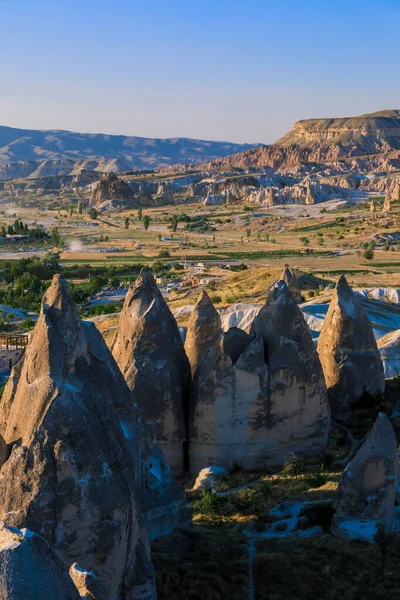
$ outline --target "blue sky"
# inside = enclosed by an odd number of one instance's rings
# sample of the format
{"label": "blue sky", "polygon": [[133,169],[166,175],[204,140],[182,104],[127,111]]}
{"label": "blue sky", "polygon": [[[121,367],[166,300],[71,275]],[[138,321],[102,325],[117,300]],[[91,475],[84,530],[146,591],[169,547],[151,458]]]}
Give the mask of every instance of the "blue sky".
{"label": "blue sky", "polygon": [[0,124],[26,128],[54,128],[155,137],[181,136],[247,142],[272,142],[285,133],[297,119],[327,116],[346,116],[400,106],[400,45],[399,40],[400,0],[194,0],[187,2],[175,0],[0,0]]}

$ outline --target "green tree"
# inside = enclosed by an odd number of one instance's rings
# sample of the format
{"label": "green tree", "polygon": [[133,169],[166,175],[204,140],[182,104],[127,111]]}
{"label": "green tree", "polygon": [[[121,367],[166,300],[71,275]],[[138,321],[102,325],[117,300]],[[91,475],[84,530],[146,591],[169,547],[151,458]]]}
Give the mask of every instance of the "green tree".
{"label": "green tree", "polygon": [[141,221],[142,221],[143,215],[142,209],[141,206],[138,210],[138,220]]}
{"label": "green tree", "polygon": [[147,231],[150,223],[150,217],[147,215],[146,214],[143,218],[143,223],[145,231],[146,229]]}
{"label": "green tree", "polygon": [[78,204],[78,214],[82,214],[83,210],[83,208],[82,201],[79,201]]}
{"label": "green tree", "polygon": [[96,220],[98,216],[98,213],[96,209],[95,208],[91,208],[88,212],[88,215],[92,220]]}
{"label": "green tree", "polygon": [[248,229],[246,229],[246,236],[248,239],[251,235],[251,231],[248,227]]}
{"label": "green tree", "polygon": [[178,227],[179,217],[175,214],[172,216],[171,225],[170,227],[173,232],[176,232]]}
{"label": "green tree", "polygon": [[59,247],[63,245],[63,241],[61,236],[57,227],[54,227],[51,231],[50,243],[54,246]]}
{"label": "green tree", "polygon": [[130,222],[129,217],[126,217],[124,221],[124,225],[125,229],[127,229],[128,231]]}
{"label": "green tree", "polygon": [[54,272],[58,271],[59,270],[60,258],[60,253],[52,252],[47,252],[44,260],[45,264],[51,266]]}

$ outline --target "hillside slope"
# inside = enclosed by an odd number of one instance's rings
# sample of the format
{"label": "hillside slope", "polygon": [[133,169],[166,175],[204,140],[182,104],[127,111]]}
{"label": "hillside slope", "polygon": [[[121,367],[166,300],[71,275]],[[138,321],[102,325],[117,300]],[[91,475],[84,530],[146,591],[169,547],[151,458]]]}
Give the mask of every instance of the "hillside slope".
{"label": "hillside slope", "polygon": [[150,169],[176,163],[199,163],[247,150],[256,146],[249,144],[240,144],[183,138],[156,139],[132,136],[78,133],[60,130],[29,130],[0,126],[0,165],[10,163],[47,160],[52,162],[68,159],[76,161],[91,161],[100,166],[105,166],[107,170]]}

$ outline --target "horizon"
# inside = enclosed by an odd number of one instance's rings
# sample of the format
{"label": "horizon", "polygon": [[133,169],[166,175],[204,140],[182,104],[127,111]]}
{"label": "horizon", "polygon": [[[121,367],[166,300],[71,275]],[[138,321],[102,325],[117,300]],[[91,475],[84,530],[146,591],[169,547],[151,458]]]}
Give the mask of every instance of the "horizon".
{"label": "horizon", "polygon": [[[334,118],[375,112],[397,104],[400,93],[400,82],[392,75],[398,54],[396,25],[400,7],[394,0],[354,0],[350,6],[343,0],[323,6],[316,0],[286,0],[278,5],[271,1],[249,0],[245,12],[239,0],[222,0],[216,5],[209,0],[203,0],[200,6],[188,6],[179,0],[166,7],[161,0],[153,0],[145,5],[138,1],[118,0],[112,6],[106,1],[86,0],[83,5],[77,0],[55,4],[49,0],[0,0],[0,45],[8,61],[1,66],[0,114],[2,125],[19,129],[54,130],[165,139],[182,138],[256,144],[272,144],[288,131],[296,121],[312,118]],[[373,52],[366,53],[370,44],[374,44]]]}

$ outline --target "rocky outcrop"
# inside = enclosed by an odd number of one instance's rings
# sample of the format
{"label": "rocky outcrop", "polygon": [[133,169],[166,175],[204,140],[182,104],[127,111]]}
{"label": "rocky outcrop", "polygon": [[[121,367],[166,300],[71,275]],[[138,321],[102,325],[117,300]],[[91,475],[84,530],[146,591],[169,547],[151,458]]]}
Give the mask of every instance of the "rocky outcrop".
{"label": "rocky outcrop", "polygon": [[281,278],[281,280],[285,282],[295,301],[298,304],[302,302],[302,298],[299,284],[296,276],[290,267],[287,264],[284,268]]}
{"label": "rocky outcrop", "polygon": [[194,485],[192,490],[215,490],[216,485],[218,481],[229,478],[229,472],[224,468],[216,466],[211,466],[203,469],[201,471],[197,477]]}
{"label": "rocky outcrop", "polygon": [[385,197],[382,210],[383,213],[389,213],[391,210],[391,193],[389,187],[386,191]]}
{"label": "rocky outcrop", "polygon": [[315,204],[315,198],[313,190],[309,181],[306,185],[306,189],[305,204],[307,205],[311,205]]}
{"label": "rocky outcrop", "polygon": [[279,281],[270,292],[265,305],[255,318],[251,332],[263,338],[269,381],[269,399],[264,409],[263,423],[267,430],[266,439],[271,448],[269,462],[282,463],[289,452],[299,452],[305,455],[319,453],[326,444],[330,425],[330,413],[323,373],[310,332],[300,309],[295,302],[285,282]]}
{"label": "rocky outcrop", "polygon": [[227,331],[205,354],[199,364],[194,378],[192,398],[193,406],[193,416],[190,429],[190,468],[193,473],[199,472],[208,465],[213,464],[229,469],[236,463],[241,465],[244,469],[253,469],[265,466],[269,452],[269,441],[265,420],[267,415],[268,389],[268,370],[265,364],[263,342],[261,337],[252,338],[243,332],[245,340],[239,338],[237,330],[232,337]]}
{"label": "rocky outcrop", "polygon": [[183,446],[187,438],[185,416],[187,416],[190,372],[190,366],[184,350],[177,324],[155,283],[152,273],[149,269],[144,269],[133,287],[128,291],[120,317],[118,329],[111,348],[114,357],[131,391],[133,400],[143,411],[146,417],[155,427],[157,439],[160,443],[169,466],[175,473],[181,473],[183,468]]}
{"label": "rocky outcrop", "polygon": [[200,361],[205,353],[207,349],[211,348],[220,337],[222,332],[221,325],[221,320],[219,315],[205,290],[202,290],[201,297],[195,306],[190,318],[186,335],[185,344],[185,349],[190,365],[193,376]]}
{"label": "rocky outcrop", "polygon": [[223,204],[226,202],[226,198],[221,194],[212,194],[208,193],[203,202],[203,205],[208,206],[218,205]]}
{"label": "rocky outcrop", "polygon": [[400,149],[400,110],[388,110],[354,117],[343,118],[311,119],[298,121],[289,132],[271,146],[264,146],[212,161],[204,166],[209,169],[238,167],[243,168],[252,168],[269,167],[276,168],[289,167],[303,163],[317,163],[329,161],[333,162],[343,158],[360,157],[383,154]]}
{"label": "rocky outcrop", "polygon": [[80,596],[67,571],[62,563],[48,545],[45,540],[36,534],[26,529],[20,530],[9,526],[4,523],[0,523],[0,600],[80,600]]}
{"label": "rocky outcrop", "polygon": [[109,208],[112,206],[135,206],[135,197],[133,192],[127,183],[118,177],[112,172],[103,175],[100,181],[94,184],[92,188],[92,192],[90,204],[97,207]]}
{"label": "rocky outcrop", "polygon": [[9,448],[1,434],[0,435],[0,468],[4,462],[8,459],[9,455]]}
{"label": "rocky outcrop", "polygon": [[371,213],[375,213],[376,211],[376,205],[374,199],[372,199],[370,203],[370,211]]}
{"label": "rocky outcrop", "polygon": [[364,392],[368,392],[372,395],[383,392],[385,387],[383,365],[370,323],[364,311],[360,300],[347,283],[346,278],[342,275],[339,279],[323,326],[318,341],[318,352],[324,372],[333,418],[343,423],[350,423],[352,418],[352,409]]}
{"label": "rocky outcrop", "polygon": [[267,198],[265,204],[268,207],[272,207],[276,205],[277,203],[276,196],[272,187],[270,189],[269,187]]}
{"label": "rocky outcrop", "polygon": [[106,589],[107,597],[129,600],[139,596],[148,599],[155,599],[155,586],[142,502],[149,458],[146,435],[138,413],[132,403],[130,392],[105,342],[93,324],[82,322],[70,298],[68,283],[57,274],[44,297],[40,315],[26,350],[22,367],[6,386],[0,405],[0,432],[13,451],[0,470],[0,518],[6,518],[12,527],[28,527],[45,538],[67,567],[76,562],[95,572]]}
{"label": "rocky outcrop", "polygon": [[[354,520],[380,522],[390,527],[394,515],[397,483],[398,477],[398,454],[396,437],[389,417],[380,412],[370,434],[354,458],[347,466],[342,475],[337,492],[335,502],[335,513],[333,530],[340,535],[354,536],[355,527]],[[374,526],[368,530],[374,532]]]}
{"label": "rocky outcrop", "polygon": [[69,570],[69,574],[73,582],[79,593],[79,596],[84,599],[88,598],[91,600],[106,600],[106,594],[104,589],[97,577],[92,571],[87,571],[81,568],[78,563],[74,563]]}

